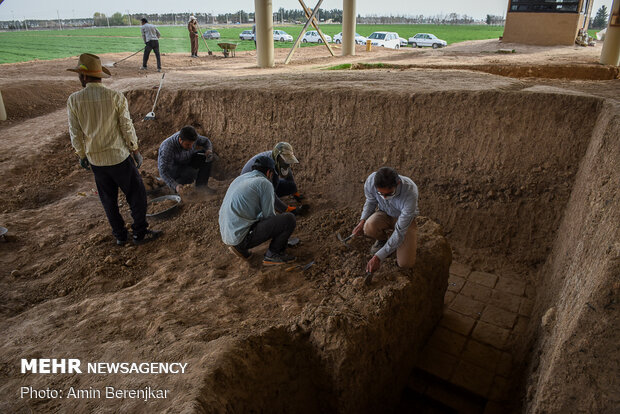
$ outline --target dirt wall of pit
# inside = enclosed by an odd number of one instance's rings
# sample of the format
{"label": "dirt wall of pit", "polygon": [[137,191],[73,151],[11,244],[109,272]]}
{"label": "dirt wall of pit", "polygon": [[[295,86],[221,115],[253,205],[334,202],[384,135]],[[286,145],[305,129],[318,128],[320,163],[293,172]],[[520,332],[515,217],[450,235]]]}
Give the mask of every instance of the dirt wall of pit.
{"label": "dirt wall of pit", "polygon": [[552,251],[540,274],[537,298],[529,334],[535,340],[527,382],[527,392],[524,412],[612,413],[620,407],[619,353],[620,335],[620,224],[620,149],[618,138],[620,127],[620,104],[607,102],[598,118],[589,146],[580,166],[572,193]]}
{"label": "dirt wall of pit", "polygon": [[[575,95],[528,91],[451,91],[419,93],[408,92],[405,86],[399,91],[383,91],[379,87],[361,90],[322,86],[318,82],[313,87],[260,89],[247,82],[227,89],[211,87],[190,90],[162,92],[155,123],[139,122],[137,128],[142,144],[152,149],[152,158],[161,140],[186,124],[192,124],[211,138],[223,161],[218,168],[230,176],[237,174],[250,155],[272,148],[277,141],[291,141],[301,162],[296,171],[299,183],[346,205],[360,205],[363,200],[361,185],[369,173],[384,165],[393,166],[416,182],[420,190],[420,212],[442,223],[458,253],[482,267],[489,257],[504,257],[512,263],[521,263],[527,267],[543,263],[549,252],[571,190],[580,161],[585,153],[600,106],[600,99]],[[140,119],[150,108],[156,91],[137,90],[128,93],[133,119]]]}

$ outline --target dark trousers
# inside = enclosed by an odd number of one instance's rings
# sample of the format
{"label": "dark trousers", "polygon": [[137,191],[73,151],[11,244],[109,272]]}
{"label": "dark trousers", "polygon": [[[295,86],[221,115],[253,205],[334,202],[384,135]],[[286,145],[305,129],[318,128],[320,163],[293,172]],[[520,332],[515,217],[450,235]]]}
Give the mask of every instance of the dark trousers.
{"label": "dark trousers", "polygon": [[253,225],[243,241],[237,246],[243,249],[249,249],[257,246],[271,239],[268,252],[272,255],[282,253],[285,251],[289,237],[293,232],[296,226],[296,221],[295,216],[291,213],[283,213],[259,221]]}
{"label": "dark trousers", "polygon": [[147,67],[147,64],[151,50],[154,51],[155,57],[156,55],[157,64],[157,68],[161,70],[161,61],[160,57],[159,44],[158,40],[151,40],[147,42],[144,50],[143,59],[143,67]]}
{"label": "dark trousers", "polygon": [[275,187],[276,199],[275,197],[274,208],[279,212],[283,212],[287,210],[288,205],[279,198],[287,195],[291,195],[297,192],[297,187],[292,174],[288,174],[290,175],[286,178],[279,178],[277,183]]}
{"label": "dark trousers", "polygon": [[212,166],[212,162],[206,162],[204,155],[195,154],[193,155],[189,165],[180,165],[176,167],[172,174],[173,179],[180,184],[190,184],[196,181],[196,187],[207,186]]}
{"label": "dark trousers", "polygon": [[91,165],[100,199],[112,229],[113,235],[120,240],[126,240],[128,235],[123,218],[119,212],[118,201],[118,189],[120,188],[125,195],[130,208],[133,220],[132,229],[134,234],[138,237],[142,236],[147,230],[148,224],[146,220],[147,202],[146,193],[141,176],[132,159],[129,157],[120,163],[112,166],[99,166]]}

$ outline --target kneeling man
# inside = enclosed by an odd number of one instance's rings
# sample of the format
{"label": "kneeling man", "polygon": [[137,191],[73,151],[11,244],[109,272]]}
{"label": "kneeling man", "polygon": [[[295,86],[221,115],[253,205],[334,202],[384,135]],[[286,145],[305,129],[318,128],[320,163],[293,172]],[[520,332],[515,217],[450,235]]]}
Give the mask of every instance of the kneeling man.
{"label": "kneeling man", "polygon": [[197,134],[196,130],[191,126],[185,126],[178,132],[169,137],[163,141],[159,148],[158,159],[158,167],[160,175],[167,185],[178,193],[184,184],[190,184],[194,182],[197,188],[207,189],[207,184],[210,176],[212,163],[214,157],[212,149],[212,143],[208,138]]}
{"label": "kneeling man", "polygon": [[263,265],[278,265],[294,261],[295,257],[285,253],[288,240],[295,228],[296,224],[295,216],[291,213],[275,214],[274,205],[275,196],[273,182],[276,166],[271,156],[260,156],[255,159],[250,172],[240,175],[229,186],[219,211],[219,225],[223,242],[228,245],[231,252],[243,259],[247,259],[251,256],[249,249],[257,246],[268,240],[272,240],[264,256]]}
{"label": "kneeling man", "polygon": [[[377,240],[371,248],[372,259],[367,264],[366,272],[373,272],[379,269],[381,263],[396,250],[397,258],[397,263],[400,267],[409,268],[414,266],[416,258],[417,238],[417,227],[414,218],[419,214],[418,205],[418,190],[416,184],[409,178],[398,174],[394,169],[387,167],[382,167],[367,178],[364,189],[366,199],[360,221],[353,231],[356,236],[366,235]],[[392,235],[388,233],[393,230]]]}

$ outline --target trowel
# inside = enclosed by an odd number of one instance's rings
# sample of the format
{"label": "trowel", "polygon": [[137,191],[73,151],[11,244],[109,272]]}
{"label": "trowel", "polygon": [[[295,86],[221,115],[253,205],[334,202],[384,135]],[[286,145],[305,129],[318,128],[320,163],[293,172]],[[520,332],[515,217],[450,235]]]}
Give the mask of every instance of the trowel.
{"label": "trowel", "polygon": [[338,231],[337,236],[338,240],[344,244],[347,248],[351,248],[351,247],[347,242],[354,237],[354,234],[352,234],[345,238],[343,238],[341,234]]}

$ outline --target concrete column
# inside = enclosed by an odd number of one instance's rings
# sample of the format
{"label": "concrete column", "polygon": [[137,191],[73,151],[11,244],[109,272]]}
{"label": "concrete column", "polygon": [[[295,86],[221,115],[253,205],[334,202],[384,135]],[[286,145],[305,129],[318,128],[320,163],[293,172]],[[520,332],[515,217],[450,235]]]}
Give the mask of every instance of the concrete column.
{"label": "concrete column", "polygon": [[356,0],[343,0],[343,8],[342,53],[343,56],[351,56],[355,55],[355,43],[356,21]]}
{"label": "concrete column", "polygon": [[274,67],[274,54],[273,31],[272,0],[255,0],[255,16],[256,30],[257,62],[258,66],[263,68],[270,67]]}
{"label": "concrete column", "polygon": [[[601,54],[600,63],[608,65],[620,66],[620,21],[616,21],[616,25],[608,24],[604,42]],[[610,12],[611,16],[620,16],[620,0],[614,0]],[[609,23],[612,23],[611,19]]]}
{"label": "concrete column", "polygon": [[4,121],[7,120],[7,114],[4,105],[1,93],[0,94],[0,121]]}

